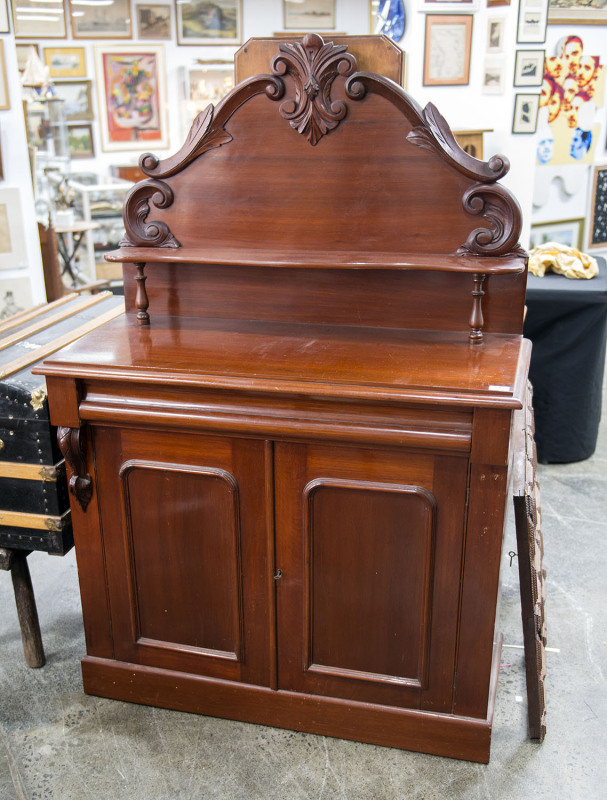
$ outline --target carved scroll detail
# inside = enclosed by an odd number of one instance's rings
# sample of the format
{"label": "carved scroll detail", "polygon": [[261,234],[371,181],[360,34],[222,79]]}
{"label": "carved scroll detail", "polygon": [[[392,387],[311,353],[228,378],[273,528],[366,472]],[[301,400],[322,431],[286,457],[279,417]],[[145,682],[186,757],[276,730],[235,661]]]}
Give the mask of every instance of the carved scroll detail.
{"label": "carved scroll detail", "polygon": [[92,496],[93,489],[91,475],[87,472],[86,459],[86,437],[82,428],[59,427],[57,433],[58,444],[61,451],[72,472],[69,482],[69,489],[79,503],[85,513]]}
{"label": "carved scroll detail", "polygon": [[159,247],[176,248],[181,246],[164,222],[158,221],[147,221],[150,210],[150,202],[158,208],[163,209],[169,207],[173,201],[173,191],[166,183],[156,180],[146,180],[135,185],[125,199],[124,217],[126,236],[120,243],[120,247]]}
{"label": "carved scroll detail", "polygon": [[514,251],[517,246],[521,221],[521,211],[518,203],[508,190],[499,185],[488,185],[478,184],[469,188],[461,198],[465,212],[474,215],[481,215],[488,223],[489,227],[481,227],[472,231],[464,244],[457,253],[493,256],[503,255]]}
{"label": "carved scroll detail", "polygon": [[325,43],[321,37],[316,34],[307,34],[301,42],[279,44],[279,52],[272,60],[272,69],[275,74],[282,76],[288,73],[292,77],[295,84],[295,98],[289,98],[282,103],[279,109],[281,116],[288,120],[293,129],[304,136],[314,147],[323,136],[338,126],[347,113],[347,105],[342,101],[332,102],[331,97],[332,84],[338,75],[347,76],[352,74],[356,68],[356,60],[352,54],[348,53],[345,45],[335,45],[331,42]]}

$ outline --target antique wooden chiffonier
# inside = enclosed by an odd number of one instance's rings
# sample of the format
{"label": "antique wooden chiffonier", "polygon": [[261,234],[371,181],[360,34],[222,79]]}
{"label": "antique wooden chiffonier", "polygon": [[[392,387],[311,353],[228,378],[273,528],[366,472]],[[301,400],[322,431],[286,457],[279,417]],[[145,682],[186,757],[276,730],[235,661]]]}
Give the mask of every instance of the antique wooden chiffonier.
{"label": "antique wooden chiffonier", "polygon": [[527,258],[518,246],[521,210],[499,180],[509,168],[503,156],[480,162],[460,149],[445,121],[431,104],[422,110],[398,85],[376,74],[359,71],[348,47],[310,36],[278,44],[267,73],[243,80],[221,103],[199,114],[182,149],[165,161],[145,153],[139,163],[147,178],[134,186],[124,204],[125,240],[110,258],[124,264],[126,313],[44,362],[52,415],[70,471],[71,499],[87,646],[82,668],[86,693],[487,762],[499,655],[495,626],[513,411],[523,405],[530,346],[521,338]]}

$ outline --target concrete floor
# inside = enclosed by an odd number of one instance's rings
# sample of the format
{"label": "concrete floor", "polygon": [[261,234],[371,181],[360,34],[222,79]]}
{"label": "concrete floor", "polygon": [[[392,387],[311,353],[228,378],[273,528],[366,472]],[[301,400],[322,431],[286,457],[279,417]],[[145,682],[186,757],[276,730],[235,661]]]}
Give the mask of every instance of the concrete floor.
{"label": "concrete floor", "polygon": [[[79,663],[84,646],[74,553],[60,559],[37,553],[29,557],[48,665],[33,671],[24,665],[10,577],[0,572],[0,800],[212,800],[271,800],[278,798],[292,800],[508,800],[512,798],[591,799],[607,797],[607,689],[607,420],[602,426],[597,453],[584,463],[540,467],[545,554],[549,643],[547,684],[548,730],[544,744],[531,743],[526,737],[526,705],[517,565],[505,557],[500,625],[505,637],[494,727],[491,763],[486,766],[311,735],[128,704],[87,696],[82,693]],[[509,524],[505,552],[515,548],[513,524]]]}

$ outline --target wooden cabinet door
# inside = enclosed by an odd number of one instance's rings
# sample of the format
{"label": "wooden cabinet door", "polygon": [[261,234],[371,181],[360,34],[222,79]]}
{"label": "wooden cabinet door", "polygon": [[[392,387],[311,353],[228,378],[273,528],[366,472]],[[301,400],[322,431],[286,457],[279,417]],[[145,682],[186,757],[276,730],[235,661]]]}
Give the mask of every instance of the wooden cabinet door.
{"label": "wooden cabinet door", "polygon": [[133,429],[96,428],[93,435],[97,488],[100,508],[109,597],[115,654],[118,660],[266,685],[269,673],[268,590],[272,572],[267,556],[272,526],[266,503],[266,475],[271,469],[265,442],[190,434],[152,432]]}
{"label": "wooden cabinet door", "polygon": [[276,581],[279,653],[278,688],[361,701],[449,712],[452,708],[467,473],[466,458],[351,447],[277,443],[275,464],[276,486],[276,565],[282,576]]}

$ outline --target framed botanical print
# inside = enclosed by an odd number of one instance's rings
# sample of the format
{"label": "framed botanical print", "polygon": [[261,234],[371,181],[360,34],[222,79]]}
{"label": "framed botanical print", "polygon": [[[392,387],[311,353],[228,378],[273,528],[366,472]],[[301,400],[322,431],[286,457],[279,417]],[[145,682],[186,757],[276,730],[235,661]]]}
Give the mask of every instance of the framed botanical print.
{"label": "framed botanical print", "polygon": [[68,142],[71,159],[91,158],[95,156],[93,140],[92,127],[88,122],[81,124],[76,124],[68,125]]}
{"label": "framed botanical print", "polygon": [[41,13],[41,4],[36,0],[20,0],[12,3],[13,11],[14,34],[16,38],[29,38],[33,39],[48,38],[66,38],[66,28],[64,4],[64,0],[45,0],[44,9]]}
{"label": "framed botanical print", "polygon": [[164,52],[162,45],[96,46],[95,55],[102,149],[106,151],[125,150],[139,150],[146,146],[164,149],[169,145],[166,98]]}
{"label": "framed botanical print", "polygon": [[134,7],[137,24],[138,39],[151,40],[170,40],[172,36],[172,19],[171,6],[166,4],[143,3],[138,4]]}
{"label": "framed botanical print", "polygon": [[83,80],[79,81],[57,81],[55,84],[55,92],[57,97],[64,100],[64,109],[67,121],[93,120],[94,116],[92,100],[92,86],[90,80]]}
{"label": "framed botanical print", "polygon": [[74,47],[48,48],[44,47],[44,59],[45,63],[49,68],[49,74],[51,78],[74,78],[86,76],[86,70],[85,47]]}
{"label": "framed botanical print", "polygon": [[73,39],[93,39],[132,38],[130,0],[114,0],[110,3],[99,3],[91,2],[83,3],[79,0],[68,0],[70,13]]}
{"label": "framed botanical print", "polygon": [[537,126],[540,96],[539,94],[517,94],[515,97],[515,103],[512,129],[512,133],[516,134],[535,133]]}
{"label": "framed botanical print", "polygon": [[214,2],[196,2],[196,0],[187,0],[176,3],[177,41],[181,45],[232,45],[241,43],[241,0],[214,0]]}
{"label": "framed botanical print", "polygon": [[426,22],[423,85],[467,85],[469,81],[473,17],[469,15],[426,15]]}
{"label": "framed botanical print", "polygon": [[514,86],[542,86],[544,68],[545,50],[517,50],[516,54],[514,78]]}
{"label": "framed botanical print", "polygon": [[284,22],[284,30],[313,31],[331,29],[335,29],[335,10],[336,0],[283,0]]}

